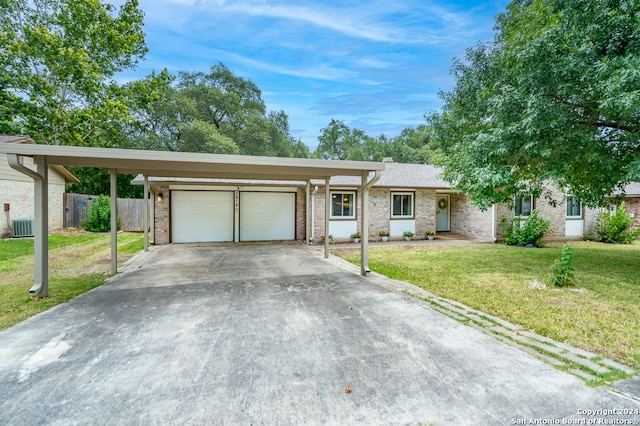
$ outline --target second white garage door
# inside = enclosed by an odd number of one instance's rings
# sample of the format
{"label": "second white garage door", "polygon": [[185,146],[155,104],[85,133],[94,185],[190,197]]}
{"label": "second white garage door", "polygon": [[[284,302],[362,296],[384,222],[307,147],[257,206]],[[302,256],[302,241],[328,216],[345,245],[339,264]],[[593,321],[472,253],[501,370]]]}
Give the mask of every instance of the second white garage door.
{"label": "second white garage door", "polygon": [[240,241],[295,240],[295,193],[260,192],[240,192]]}

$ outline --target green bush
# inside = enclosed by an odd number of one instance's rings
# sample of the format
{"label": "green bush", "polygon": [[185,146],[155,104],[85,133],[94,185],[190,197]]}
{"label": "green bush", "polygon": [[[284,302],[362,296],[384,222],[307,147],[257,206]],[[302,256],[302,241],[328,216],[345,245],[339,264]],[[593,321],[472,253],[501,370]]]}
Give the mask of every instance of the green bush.
{"label": "green bush", "polygon": [[640,232],[640,228],[633,231],[631,229],[633,225],[633,220],[626,212],[625,202],[622,202],[618,208],[616,213],[612,214],[608,211],[602,212],[598,215],[597,228],[598,239],[603,242],[610,243],[620,243],[629,244],[636,240]]}
{"label": "green bush", "polygon": [[505,231],[505,244],[510,245],[526,246],[529,245],[540,247],[544,245],[544,238],[553,231],[550,227],[550,221],[539,217],[538,210],[533,210],[528,218],[522,223],[521,217],[516,217],[510,225],[505,217],[502,221]]}
{"label": "green bush", "polygon": [[561,287],[573,284],[574,279],[573,270],[574,272],[573,263],[573,255],[572,246],[565,244],[563,246],[560,259],[555,262],[552,273],[552,283],[557,286]]}
{"label": "green bush", "polygon": [[[111,223],[110,198],[107,196],[100,195],[92,201],[91,207],[87,212],[87,218],[82,220],[81,224],[86,231],[93,232],[109,232],[111,229]],[[120,218],[117,218],[117,228],[119,228],[121,223]]]}

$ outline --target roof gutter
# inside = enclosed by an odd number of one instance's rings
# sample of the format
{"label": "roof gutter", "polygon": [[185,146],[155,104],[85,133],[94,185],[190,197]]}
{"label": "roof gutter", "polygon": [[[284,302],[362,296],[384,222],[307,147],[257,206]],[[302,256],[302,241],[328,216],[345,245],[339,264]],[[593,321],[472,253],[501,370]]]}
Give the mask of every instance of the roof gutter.
{"label": "roof gutter", "polygon": [[17,171],[30,177],[36,181],[41,182],[43,179],[41,175],[34,171],[26,167],[20,162],[20,157],[16,154],[7,154],[7,160],[10,167]]}

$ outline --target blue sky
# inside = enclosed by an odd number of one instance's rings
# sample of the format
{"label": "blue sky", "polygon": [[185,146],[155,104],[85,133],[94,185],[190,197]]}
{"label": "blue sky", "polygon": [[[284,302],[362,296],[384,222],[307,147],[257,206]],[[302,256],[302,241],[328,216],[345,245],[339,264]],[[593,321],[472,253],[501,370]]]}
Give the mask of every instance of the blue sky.
{"label": "blue sky", "polygon": [[334,118],[375,137],[383,133],[389,137],[397,136],[403,128],[424,123],[423,114],[441,107],[437,91],[452,89],[454,82],[449,72],[454,57],[463,57],[466,48],[492,39],[496,13],[503,12],[509,2],[505,0],[470,1],[394,0],[341,1],[269,0],[139,0],[140,7],[145,13],[145,31],[149,54],[136,70],[123,73],[120,78],[135,79],[165,68],[176,75],[179,71],[207,71],[212,65],[222,61],[233,73],[256,83],[269,110],[283,110],[288,114],[291,134],[315,150],[319,133]]}

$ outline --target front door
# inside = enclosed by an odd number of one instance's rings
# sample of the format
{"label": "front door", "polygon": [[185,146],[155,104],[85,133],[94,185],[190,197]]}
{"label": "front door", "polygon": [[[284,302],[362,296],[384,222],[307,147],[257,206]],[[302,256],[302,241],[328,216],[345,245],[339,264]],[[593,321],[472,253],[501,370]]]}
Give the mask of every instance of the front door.
{"label": "front door", "polygon": [[450,205],[450,198],[448,194],[443,195],[436,195],[436,231],[439,232],[450,231]]}

